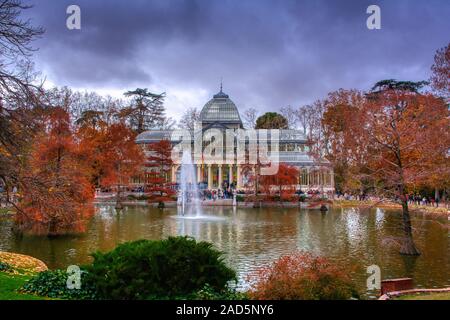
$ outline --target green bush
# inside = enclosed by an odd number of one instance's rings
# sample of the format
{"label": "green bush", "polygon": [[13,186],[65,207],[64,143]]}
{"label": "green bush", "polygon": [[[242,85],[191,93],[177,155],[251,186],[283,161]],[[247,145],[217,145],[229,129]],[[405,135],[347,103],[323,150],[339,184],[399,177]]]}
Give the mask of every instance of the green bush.
{"label": "green bush", "polygon": [[194,239],[186,237],[169,237],[168,239],[156,241],[142,240],[122,244],[110,252],[93,254],[94,261],[88,268],[89,273],[96,285],[99,296],[106,299],[150,299],[173,298],[192,294],[202,289],[207,283],[216,292],[220,292],[226,288],[229,281],[237,279],[234,271],[226,266],[222,258],[222,253],[212,248],[212,244],[205,242],[198,242]]}
{"label": "green bush", "polygon": [[24,284],[20,291],[26,293],[53,298],[68,299],[75,299],[79,300],[84,299],[93,300],[97,298],[95,286],[92,282],[88,274],[83,270],[81,274],[81,289],[71,289],[67,288],[68,273],[64,270],[50,270],[48,271],[41,272]]}
{"label": "green bush", "polygon": [[245,201],[245,197],[242,195],[236,195],[236,202],[241,202]]}

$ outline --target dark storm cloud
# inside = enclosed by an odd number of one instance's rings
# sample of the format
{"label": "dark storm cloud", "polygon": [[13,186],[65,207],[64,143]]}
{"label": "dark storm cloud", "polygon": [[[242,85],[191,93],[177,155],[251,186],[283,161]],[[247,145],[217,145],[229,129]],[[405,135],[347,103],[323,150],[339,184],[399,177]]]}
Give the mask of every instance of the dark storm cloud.
{"label": "dark storm cloud", "polygon": [[[95,89],[100,88],[125,90],[138,86],[163,88],[169,95],[175,91],[204,90],[212,94],[217,90],[219,81],[223,76],[225,89],[242,109],[251,106],[266,110],[311,102],[340,87],[366,89],[378,80],[388,78],[419,80],[427,78],[435,50],[449,43],[450,17],[450,1],[420,1],[266,1],[262,0],[232,1],[179,1],[173,0],[151,1],[39,1],[28,13],[34,22],[42,25],[47,31],[43,38],[35,44],[41,48],[35,57],[37,64],[55,84]],[[82,12],[82,30],[72,31],[65,28],[66,9],[69,4],[79,4]],[[366,7],[372,3],[381,6],[382,29],[374,31],[366,29]],[[181,110],[182,105],[172,107],[174,111]]]}

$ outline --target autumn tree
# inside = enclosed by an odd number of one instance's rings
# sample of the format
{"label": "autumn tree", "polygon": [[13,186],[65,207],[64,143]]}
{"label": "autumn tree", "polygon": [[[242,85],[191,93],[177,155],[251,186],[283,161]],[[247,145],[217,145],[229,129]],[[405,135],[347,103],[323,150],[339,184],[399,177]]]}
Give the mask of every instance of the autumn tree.
{"label": "autumn tree", "polygon": [[147,172],[146,190],[150,195],[149,201],[153,202],[157,202],[159,207],[164,207],[164,201],[168,201],[171,200],[171,196],[176,193],[169,182],[169,174],[173,164],[171,156],[172,152],[172,146],[169,140],[161,140],[161,141],[152,143],[148,145],[148,155],[146,164]]}
{"label": "autumn tree", "polygon": [[123,123],[116,123],[109,125],[103,124],[97,128],[93,128],[89,126],[80,128],[79,132],[84,150],[84,154],[87,155],[87,160],[90,164],[91,181],[101,187],[116,189],[116,208],[122,208],[122,194],[123,188],[129,186],[131,178],[140,174],[144,159],[143,153],[140,147],[136,144],[135,140],[136,134]]}
{"label": "autumn tree", "polygon": [[261,116],[256,120],[256,124],[255,129],[288,129],[288,122],[286,118],[280,114],[275,112],[267,112]]}
{"label": "autumn tree", "polygon": [[102,119],[102,115],[101,111],[89,110],[82,113],[81,118],[77,119],[76,123],[77,127],[76,135],[80,142],[80,146],[85,162],[89,164],[89,179],[92,185],[97,188],[102,187],[102,180],[109,174],[109,170],[111,170],[110,162],[111,148],[110,140],[108,136],[109,129],[107,124]]}
{"label": "autumn tree", "polygon": [[416,255],[420,254],[414,243],[408,203],[408,186],[428,178],[430,171],[430,164],[446,155],[450,144],[449,121],[449,110],[443,100],[427,93],[423,94],[419,92],[425,83],[421,82],[407,82],[391,80],[379,81],[367,96],[367,101],[362,107],[358,118],[359,130],[354,133],[360,135],[359,143],[364,143],[363,147],[367,150],[367,164],[365,169],[370,172],[359,172],[376,180],[377,184],[377,192],[398,200],[402,207],[403,236],[400,252],[407,255]]}
{"label": "autumn tree", "polygon": [[27,167],[26,171],[21,172],[20,183],[22,199],[19,203],[16,220],[20,228],[24,230],[30,230],[48,235],[55,235],[82,230],[84,221],[93,211],[89,206],[94,194],[93,189],[88,179],[86,164],[81,160],[79,147],[75,140],[71,126],[69,115],[64,109],[57,107],[47,111],[48,115],[45,120],[45,130],[35,137],[31,158],[27,161]]}
{"label": "autumn tree", "polygon": [[274,194],[278,196],[280,201],[290,201],[295,193],[296,189],[296,185],[298,184],[299,172],[297,168],[280,162],[277,173],[270,175],[264,175],[260,177],[260,184],[261,188],[267,199],[273,199]]}
{"label": "autumn tree", "polygon": [[402,254],[415,255],[420,254],[414,243],[408,203],[408,193],[416,186],[430,184],[432,180],[438,185],[438,177],[448,177],[449,169],[447,152],[450,144],[449,123],[449,112],[445,102],[429,93],[421,93],[426,82],[384,80],[379,82],[366,94],[353,90],[341,90],[331,93],[323,103],[325,110],[322,120],[322,134],[321,143],[328,159],[342,179],[340,187],[344,189],[370,193],[398,201],[402,206],[402,222],[403,236],[399,237]]}
{"label": "autumn tree", "polygon": [[124,93],[125,96],[132,98],[132,103],[131,105],[120,110],[118,113],[118,118],[125,120],[128,124],[135,132],[140,133],[146,130],[154,128],[159,128],[164,124],[165,116],[165,111],[164,104],[165,93],[158,94],[150,92],[146,89],[138,88],[132,91],[128,91]]}
{"label": "autumn tree", "polygon": [[333,166],[335,177],[335,189],[341,192],[351,192],[366,193],[368,188],[367,181],[359,179],[359,175],[351,174],[365,166],[366,160],[363,156],[365,147],[363,143],[359,141],[360,137],[354,133],[360,125],[358,121],[358,117],[366,100],[365,96],[362,92],[355,90],[341,90],[330,93],[324,102],[324,111],[321,122],[323,134],[320,145],[324,153],[323,157],[329,161]]}

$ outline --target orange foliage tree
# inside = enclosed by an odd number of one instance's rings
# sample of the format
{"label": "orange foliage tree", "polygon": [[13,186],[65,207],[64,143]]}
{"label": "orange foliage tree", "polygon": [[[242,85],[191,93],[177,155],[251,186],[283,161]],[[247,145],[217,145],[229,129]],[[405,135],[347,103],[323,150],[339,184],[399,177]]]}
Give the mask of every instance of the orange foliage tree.
{"label": "orange foliage tree", "polygon": [[80,142],[80,147],[85,160],[89,165],[89,175],[91,184],[96,187],[102,187],[101,181],[107,173],[105,169],[108,162],[108,153],[106,141],[108,140],[108,124],[101,119],[101,112],[88,111],[83,113],[82,117],[76,120],[78,126],[77,137]]}
{"label": "orange foliage tree", "polygon": [[164,201],[168,201],[171,200],[171,196],[176,193],[169,182],[169,173],[173,164],[171,156],[172,148],[170,141],[166,140],[161,140],[161,141],[149,144],[148,147],[149,155],[147,159],[146,167],[149,169],[147,172],[146,191],[150,194],[149,200],[152,202],[158,202],[160,207],[164,207]]}
{"label": "orange foliage tree", "polygon": [[273,200],[274,196],[278,196],[280,201],[292,201],[296,190],[296,186],[298,183],[299,176],[299,172],[297,168],[284,163],[280,163],[277,173],[273,175],[263,175],[259,178],[261,190],[265,195],[267,200]]}
{"label": "orange foliage tree", "polygon": [[326,159],[332,163],[335,177],[335,187],[337,191],[354,193],[353,192],[365,193],[367,188],[366,181],[360,180],[358,175],[353,174],[356,169],[361,169],[365,162],[365,144],[358,140],[362,138],[354,133],[354,127],[361,125],[358,121],[358,115],[366,100],[365,96],[362,92],[355,90],[341,90],[330,93],[324,101],[325,110],[321,120],[322,132],[323,132],[321,145]]}
{"label": "orange foliage tree", "polygon": [[297,252],[290,255],[286,255],[281,257],[273,263],[258,269],[250,274],[247,279],[251,286],[249,294],[252,299],[261,300],[346,300],[359,296],[352,282],[349,274],[351,270],[345,270],[341,267],[330,262],[328,259],[311,255],[313,254],[302,252]]}
{"label": "orange foliage tree", "polygon": [[116,188],[116,208],[122,208],[122,188],[129,186],[131,178],[141,174],[144,157],[142,150],[135,142],[136,134],[123,123],[115,123],[110,125],[103,125],[96,129],[86,129],[80,134],[84,135],[83,144],[87,151],[89,164],[91,162],[91,180],[97,181],[97,184],[102,187]]}
{"label": "orange foliage tree", "polygon": [[88,171],[86,165],[81,159],[80,149],[74,138],[68,113],[62,108],[57,107],[51,109],[43,120],[44,131],[36,136],[26,171],[22,172],[20,181],[22,193],[22,198],[19,204],[16,219],[20,228],[26,230],[49,235],[57,235],[69,232],[79,232],[83,231],[85,219],[93,213],[90,204],[94,194],[88,179]]}
{"label": "orange foliage tree", "polygon": [[414,243],[407,198],[409,190],[415,185],[427,182],[437,174],[448,176],[449,169],[447,152],[450,144],[449,111],[444,101],[428,93],[419,93],[425,83],[418,83],[405,81],[385,80],[377,83],[365,97],[350,100],[351,94],[342,96],[326,110],[323,121],[326,143],[330,150],[330,160],[335,163],[344,162],[349,167],[346,173],[352,179],[364,184],[366,189],[373,193],[398,201],[402,206],[402,220],[403,236],[399,238],[401,254],[414,255],[420,254]]}
{"label": "orange foliage tree", "polygon": [[366,147],[370,155],[367,162],[368,175],[375,179],[378,186],[377,190],[399,201],[403,209],[403,226],[404,236],[401,240],[401,254],[415,255],[420,254],[414,243],[407,198],[408,186],[426,180],[432,172],[431,168],[436,167],[436,161],[446,156],[450,144],[449,119],[449,110],[443,100],[430,94],[421,94],[417,91],[422,87],[424,83],[400,82],[389,80],[377,83],[372,91],[368,96],[368,101],[364,105],[360,113],[361,126],[358,132],[366,143]]}

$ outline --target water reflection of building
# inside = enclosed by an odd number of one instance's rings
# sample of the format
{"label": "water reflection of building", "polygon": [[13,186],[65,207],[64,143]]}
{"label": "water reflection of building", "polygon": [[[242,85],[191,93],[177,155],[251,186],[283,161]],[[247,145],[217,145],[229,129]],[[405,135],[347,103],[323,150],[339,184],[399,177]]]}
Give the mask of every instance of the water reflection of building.
{"label": "water reflection of building", "polygon": [[217,217],[223,217],[223,220],[217,220],[173,219],[167,219],[170,225],[165,236],[180,235],[193,237],[200,241],[205,241],[213,243],[215,247],[225,253],[225,261],[230,265],[235,267],[243,280],[248,271],[265,264],[288,252],[294,252],[298,249],[296,240],[297,234],[297,227],[300,215],[297,214],[297,209],[285,209],[274,211],[270,208],[261,209],[255,216],[255,212],[240,208],[235,211],[229,207],[217,207],[207,209],[206,215]]}
{"label": "water reflection of building", "polygon": [[[317,189],[323,187],[325,191],[334,190],[334,177],[332,169],[327,162],[316,162],[309,154],[309,146],[305,136],[300,130],[280,130],[277,145],[269,146],[270,152],[275,152],[274,147],[278,150],[278,162],[294,166],[299,169],[298,186],[304,190]],[[207,163],[200,159],[194,159],[196,169],[197,181],[202,182],[210,189],[216,189],[234,183],[238,189],[243,188],[251,175],[255,174],[255,167],[238,164],[235,157],[236,149],[236,142],[234,142],[234,156],[232,161],[226,159],[220,163]],[[230,129],[235,130],[244,129],[238,109],[232,100],[221,89],[219,93],[215,94],[212,99],[205,104],[200,114],[201,132],[203,133],[210,129],[219,129],[224,134],[224,146],[226,141],[225,130]],[[170,140],[174,146],[181,141],[172,138],[173,130],[151,130],[142,133],[136,138],[137,143],[144,145],[160,141],[164,139]],[[169,179],[175,183],[179,181],[179,165],[173,165]],[[191,136],[195,137],[197,133],[193,132]],[[262,131],[256,130],[257,135]]]}

